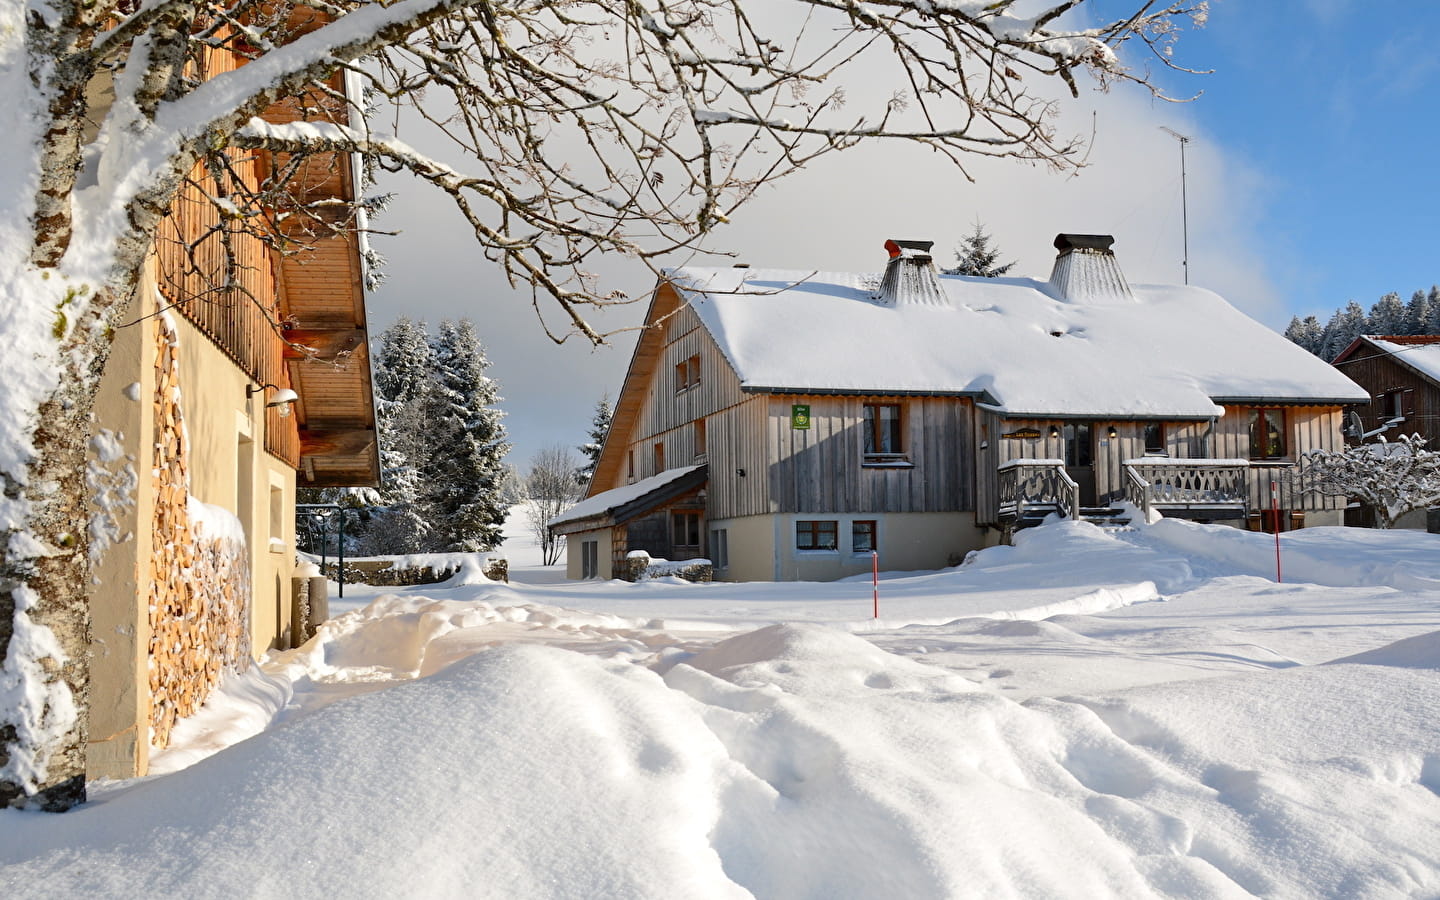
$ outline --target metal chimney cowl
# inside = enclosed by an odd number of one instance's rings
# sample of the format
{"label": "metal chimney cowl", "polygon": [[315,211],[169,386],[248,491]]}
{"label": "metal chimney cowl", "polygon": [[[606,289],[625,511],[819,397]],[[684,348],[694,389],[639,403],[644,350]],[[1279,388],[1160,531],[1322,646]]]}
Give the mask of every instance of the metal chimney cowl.
{"label": "metal chimney cowl", "polygon": [[951,301],[939,282],[930,251],[934,242],[890,239],[884,245],[890,256],[875,298],[880,303],[891,306],[914,305],[940,307],[951,307]]}
{"label": "metal chimney cowl", "polygon": [[1114,239],[1112,235],[1076,234],[1061,234],[1055,236],[1054,245],[1059,251],[1049,281],[1062,300],[1082,304],[1098,304],[1133,301],[1134,297],[1111,249]]}

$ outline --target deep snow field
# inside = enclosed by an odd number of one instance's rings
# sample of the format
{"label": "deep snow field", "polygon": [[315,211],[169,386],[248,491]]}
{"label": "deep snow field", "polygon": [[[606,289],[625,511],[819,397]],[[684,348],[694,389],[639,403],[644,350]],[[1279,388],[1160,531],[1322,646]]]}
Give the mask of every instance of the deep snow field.
{"label": "deep snow field", "polygon": [[823,584],[565,583],[513,537],[511,585],[463,575],[447,585],[396,590],[351,586],[317,639],[231,678],[143,779],[94,785],[90,804],[63,816],[0,810],[0,897],[493,897],[497,898],[1440,897],[1440,535],[1318,528],[1282,536],[1284,583],[1276,583],[1273,537],[1171,521],[1113,535],[1081,523],[1051,523],[950,570],[883,577],[877,621],[868,580]]}

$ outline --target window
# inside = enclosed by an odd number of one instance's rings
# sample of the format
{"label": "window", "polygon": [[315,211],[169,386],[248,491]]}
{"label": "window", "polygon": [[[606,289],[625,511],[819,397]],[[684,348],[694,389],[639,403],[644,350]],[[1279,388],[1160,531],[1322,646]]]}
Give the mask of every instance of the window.
{"label": "window", "polygon": [[677,550],[692,551],[698,555],[700,547],[700,514],[693,512],[674,512],[672,516],[672,551]]}
{"label": "window", "polygon": [[715,529],[710,532],[710,552],[712,565],[716,569],[728,569],[728,529]]}
{"label": "window", "polygon": [[796,550],[836,550],[838,546],[837,533],[838,535],[837,520],[801,520],[796,522]]}
{"label": "window", "polygon": [[657,442],[653,447],[653,454],[654,470],[652,474],[659,474],[665,470],[665,450],[663,442]]}
{"label": "window", "polygon": [[867,553],[877,549],[876,536],[876,522],[872,520],[857,520],[852,523],[852,552],[861,553]]}
{"label": "window", "polygon": [[700,382],[700,360],[698,355],[694,355],[676,364],[674,369],[675,387],[675,393],[679,394],[691,388],[698,386]]}
{"label": "window", "polygon": [[270,501],[269,508],[269,549],[273,552],[283,552],[285,548],[284,537],[284,528],[286,508],[284,501],[284,492],[283,487],[271,484],[269,492]]}
{"label": "window", "polygon": [[1248,411],[1249,453],[1251,459],[1273,459],[1285,457],[1287,453],[1284,410],[1276,408],[1259,408]]}
{"label": "window", "polygon": [[588,540],[581,543],[582,566],[582,579],[598,577],[598,540]]}
{"label": "window", "polygon": [[636,475],[634,449],[627,451],[627,479],[634,482]]}
{"label": "window", "polygon": [[878,461],[902,457],[904,453],[901,441],[901,406],[897,404],[864,404],[864,453],[867,461]]}
{"label": "window", "polygon": [[707,435],[706,419],[696,419],[693,425],[693,430],[694,456],[697,458],[705,456],[707,451],[706,445]]}
{"label": "window", "polygon": [[1144,453],[1150,455],[1165,455],[1167,451],[1165,441],[1165,433],[1163,424],[1158,422],[1149,422],[1144,425]]}
{"label": "window", "polygon": [[1383,405],[1381,423],[1398,419],[1402,420],[1413,413],[1411,407],[1414,390],[1406,389],[1395,389],[1385,392],[1382,401]]}

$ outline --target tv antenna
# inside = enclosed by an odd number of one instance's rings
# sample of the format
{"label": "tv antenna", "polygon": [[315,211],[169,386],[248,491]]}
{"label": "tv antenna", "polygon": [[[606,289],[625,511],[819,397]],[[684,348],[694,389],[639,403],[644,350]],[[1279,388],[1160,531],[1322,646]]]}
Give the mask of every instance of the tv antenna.
{"label": "tv antenna", "polygon": [[1184,282],[1188,286],[1188,203],[1186,183],[1185,146],[1190,142],[1191,138],[1165,126],[1160,126],[1161,129],[1176,138],[1179,142],[1180,150],[1182,185],[1182,241],[1183,253],[1182,266]]}

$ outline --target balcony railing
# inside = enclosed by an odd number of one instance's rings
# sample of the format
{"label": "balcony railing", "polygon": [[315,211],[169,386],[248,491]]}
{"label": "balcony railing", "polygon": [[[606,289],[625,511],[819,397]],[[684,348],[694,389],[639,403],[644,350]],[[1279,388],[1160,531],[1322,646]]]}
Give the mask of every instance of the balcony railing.
{"label": "balcony railing", "polygon": [[1053,512],[1064,518],[1077,518],[1080,510],[1080,487],[1067,473],[1062,459],[1016,459],[1002,464],[998,469],[999,504],[998,510],[1001,520],[1013,522]]}
{"label": "balcony railing", "polygon": [[1248,461],[1239,459],[1164,459],[1144,458],[1124,461],[1126,499],[1143,512],[1148,521],[1153,510],[1172,515],[1178,514],[1191,518],[1242,518],[1248,513]]}

